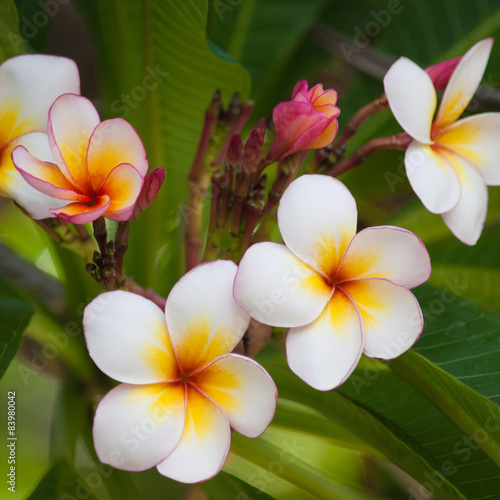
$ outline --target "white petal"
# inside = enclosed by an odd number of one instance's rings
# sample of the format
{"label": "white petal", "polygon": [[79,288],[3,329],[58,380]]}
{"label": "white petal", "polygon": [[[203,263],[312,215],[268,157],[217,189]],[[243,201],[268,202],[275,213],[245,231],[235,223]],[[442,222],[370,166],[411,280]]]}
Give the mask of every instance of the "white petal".
{"label": "white petal", "polygon": [[338,282],[347,279],[374,277],[387,279],[409,288],[413,288],[423,283],[429,278],[431,271],[430,257],[422,241],[414,234],[402,228],[386,226],[384,227],[370,227],[359,232],[353,239],[347,251],[338,277]]}
{"label": "white petal", "polygon": [[48,110],[56,98],[63,93],[80,93],[80,84],[77,66],[72,60],[62,57],[42,55],[21,55],[7,60],[0,67],[0,117],[0,146],[20,135],[30,132],[47,130],[47,122]]}
{"label": "white petal", "polygon": [[33,132],[20,136],[6,144],[1,150],[0,169],[0,195],[6,196],[12,198],[20,205],[35,219],[42,219],[55,217],[49,210],[63,207],[67,205],[68,201],[57,199],[42,193],[31,186],[24,180],[19,172],[15,167],[11,158],[11,154],[14,148],[20,145],[24,146],[33,156],[44,161],[53,161],[52,155],[49,147],[47,135],[41,132]]}
{"label": "white petal", "polygon": [[192,381],[199,389],[216,403],[226,415],[232,428],[248,437],[256,437],[263,433],[272,420],[276,409],[277,391],[275,384],[267,372],[256,362],[248,358],[235,354],[230,354],[217,360],[208,367],[196,374]]}
{"label": "white petal", "polygon": [[240,262],[234,285],[234,297],[238,302],[253,318],[262,323],[273,326],[290,327],[301,326],[311,322],[321,314],[332,293],[332,287],[326,284],[324,277],[302,262],[284,245],[268,242],[254,244],[248,249]]}
{"label": "white petal", "polygon": [[164,384],[136,385],[120,384],[106,395],[100,402],[96,411],[93,428],[94,446],[100,461],[120,469],[135,471],[145,470],[159,463],[169,455],[181,439],[185,420],[185,390],[182,384]]}
{"label": "white petal", "polygon": [[460,178],[462,192],[460,200],[456,207],[448,212],[442,214],[443,220],[457,238],[468,245],[474,245],[480,237],[484,224],[486,216],[488,195],[484,179],[475,167],[471,166],[467,161],[457,156],[454,162],[454,166]]}
{"label": "white petal", "polygon": [[457,174],[448,160],[442,153],[440,148],[433,147],[413,141],[407,149],[405,156],[405,165],[408,179],[413,189],[424,205],[430,212],[440,214],[451,209],[457,204],[460,197],[460,183]]}
{"label": "white petal", "polygon": [[286,339],[286,348],[288,364],[291,370],[309,385],[318,390],[329,390],[342,384],[350,375],[359,361],[363,346],[363,339],[362,326],[359,314],[352,302],[342,291],[337,290],[326,308],[319,318],[306,326],[290,329]]}
{"label": "white petal", "polygon": [[489,38],[479,42],[472,47],[462,58],[452,74],[445,90],[435,122],[436,127],[442,128],[456,121],[468,105],[481,81],[487,64],[493,43],[493,39]]}
{"label": "white petal", "polygon": [[422,332],[423,322],[421,311],[418,302],[414,296],[408,289],[383,279],[368,278],[344,282],[340,286],[354,301],[362,317],[364,336],[364,353],[372,358],[390,359],[395,358],[410,348],[416,341]]}
{"label": "white petal", "polygon": [[465,156],[473,165],[477,167],[483,176],[487,185],[500,185],[500,169],[499,165],[500,151],[500,142],[499,138],[500,124],[500,113],[485,113],[466,118],[455,122],[434,138],[436,143],[447,147]]}
{"label": "white petal", "polygon": [[391,110],[399,124],[411,137],[424,144],[432,144],[430,135],[433,116],[436,108],[436,93],[431,79],[425,71],[412,61],[402,56],[391,67],[384,78],[384,86]]}
{"label": "white petal", "polygon": [[135,384],[144,384],[178,379],[178,368],[167,331],[164,313],[150,300],[127,291],[118,290],[101,294],[85,308],[83,322],[86,341],[90,356],[101,370],[109,376],[119,381]]}
{"label": "white petal", "polygon": [[166,301],[166,316],[171,340],[182,370],[186,373],[202,368],[220,356],[230,353],[242,338],[248,327],[250,319],[247,313],[240,308],[233,297],[233,287],[237,266],[231,261],[220,260],[203,264],[195,268],[182,277],[172,289]]}
{"label": "white petal", "polygon": [[89,179],[87,167],[87,154],[90,138],[94,130],[100,121],[98,113],[91,101],[84,97],[71,94],[65,94],[57,99],[51,107],[49,113],[48,132],[51,149],[57,164],[68,180],[78,187],[90,193],[97,192],[97,189],[92,190]]}
{"label": "white petal", "polygon": [[163,461],[157,465],[158,472],[174,480],[186,483],[192,483],[204,481],[216,475],[222,467],[229,450],[230,440],[230,428],[227,419],[222,411],[211,401],[202,395],[195,389],[191,387],[188,391],[186,422],[183,435],[175,450]]}
{"label": "white petal", "polygon": [[328,176],[320,175],[304,175],[292,182],[283,195],[278,210],[278,223],[284,242],[293,253],[308,265],[330,277],[335,273],[347,247],[356,231],[357,211],[355,201],[348,189],[338,180]]}

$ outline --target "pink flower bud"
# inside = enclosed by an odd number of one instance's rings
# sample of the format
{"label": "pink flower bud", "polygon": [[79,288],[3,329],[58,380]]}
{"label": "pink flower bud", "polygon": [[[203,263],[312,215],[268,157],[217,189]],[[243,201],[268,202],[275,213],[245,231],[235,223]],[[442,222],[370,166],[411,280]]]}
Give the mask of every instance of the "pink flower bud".
{"label": "pink flower bud", "polygon": [[231,139],[229,145],[226,156],[226,165],[230,171],[234,171],[239,167],[241,160],[243,146],[241,138],[239,134],[234,134]]}
{"label": "pink flower bud", "polygon": [[435,65],[426,68],[425,70],[430,77],[435,87],[436,91],[442,90],[446,87],[451,76],[456,67],[461,60],[462,56],[456,58],[444,61]]}
{"label": "pink flower bud", "polygon": [[143,186],[136,203],[132,216],[130,220],[135,220],[147,207],[153,203],[165,179],[165,170],[162,168],[156,168],[145,176]]}
{"label": "pink flower bud", "polygon": [[335,106],[337,99],[337,93],[333,90],[323,90],[323,85],[319,84],[308,90],[308,85],[305,80],[301,80],[295,86],[292,96],[292,101],[283,102],[277,105],[273,112],[273,120],[276,130],[276,138],[272,144],[268,155],[271,160],[279,160],[295,152],[323,148],[332,142],[338,130],[337,118],[340,112],[339,108]]}
{"label": "pink flower bud", "polygon": [[263,148],[264,144],[264,134],[262,129],[258,128],[254,128],[247,140],[245,144],[242,162],[243,164],[243,168],[246,172],[251,173],[256,172],[260,161]]}

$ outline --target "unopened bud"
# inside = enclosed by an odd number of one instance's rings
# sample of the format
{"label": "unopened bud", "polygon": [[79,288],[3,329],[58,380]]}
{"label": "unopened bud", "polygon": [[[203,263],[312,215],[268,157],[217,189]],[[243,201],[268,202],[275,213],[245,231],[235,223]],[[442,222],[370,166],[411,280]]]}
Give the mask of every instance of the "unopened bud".
{"label": "unopened bud", "polygon": [[244,171],[249,174],[254,173],[257,169],[260,161],[263,148],[264,144],[264,134],[261,128],[254,128],[251,133],[246,142],[244,150],[242,163]]}
{"label": "unopened bud", "polygon": [[227,152],[226,157],[226,165],[229,172],[233,172],[239,167],[241,160],[243,146],[241,138],[239,134],[234,134],[231,139]]}
{"label": "unopened bud", "polygon": [[433,65],[425,69],[425,70],[430,77],[433,83],[436,90],[437,91],[445,89],[448,83],[450,78],[456,67],[462,58],[462,56],[456,58],[444,61],[435,65]]}
{"label": "unopened bud", "polygon": [[142,190],[138,197],[131,220],[135,220],[147,207],[153,203],[165,179],[165,170],[161,167],[153,170],[145,176]]}

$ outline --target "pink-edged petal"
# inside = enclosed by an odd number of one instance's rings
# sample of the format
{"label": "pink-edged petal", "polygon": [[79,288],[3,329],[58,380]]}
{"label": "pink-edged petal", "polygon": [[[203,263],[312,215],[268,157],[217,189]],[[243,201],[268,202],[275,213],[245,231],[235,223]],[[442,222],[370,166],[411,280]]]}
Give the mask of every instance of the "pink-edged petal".
{"label": "pink-edged petal", "polygon": [[237,266],[231,261],[218,260],[197,266],[181,278],[172,289],[167,299],[165,313],[171,341],[182,371],[187,374],[205,366],[220,356],[230,353],[242,338],[248,327],[250,319],[247,313],[240,308],[233,297],[232,292]]}
{"label": "pink-edged petal", "polygon": [[276,130],[276,136],[269,150],[269,156],[274,160],[280,159],[294,151],[298,151],[294,147],[294,143],[301,134],[317,122],[324,119],[324,114],[315,110],[310,102],[296,101],[281,102],[276,106],[273,112],[273,120]]}
{"label": "pink-edged petal", "polygon": [[452,232],[459,240],[468,245],[475,245],[482,232],[487,212],[487,208],[488,194],[484,179],[479,171],[466,160],[455,154],[454,165],[460,179],[461,185],[461,196],[457,205],[450,211],[442,214],[443,220]]}
{"label": "pink-edged petal", "polygon": [[299,258],[313,268],[331,278],[335,274],[349,244],[356,232],[357,210],[355,200],[347,188],[338,180],[328,176],[320,175],[304,175],[292,182],[283,195],[278,210],[278,224],[284,241],[288,248]]}
{"label": "pink-edged petal", "polygon": [[100,120],[98,113],[91,101],[84,97],[72,94],[66,94],[59,97],[51,107],[49,112],[48,133],[52,152],[57,164],[69,181],[88,192],[92,191],[87,172],[86,157],[90,137]]}
{"label": "pink-edged petal", "polygon": [[71,203],[60,209],[52,209],[49,211],[62,221],[74,224],[86,224],[91,222],[102,216],[106,211],[110,204],[110,199],[106,194],[97,198],[93,206],[77,202]]}
{"label": "pink-edged petal", "polygon": [[104,121],[98,125],[91,137],[88,152],[88,170],[92,185],[97,192],[100,188],[110,173],[115,167],[121,164],[130,164],[144,177],[148,170],[148,163],[146,153],[141,140],[134,128],[127,122],[121,118],[117,118]]}
{"label": "pink-edged petal", "polygon": [[116,468],[133,471],[141,471],[151,468],[167,457],[174,449],[179,442],[183,433],[186,413],[185,389],[183,384],[163,384],[135,385],[121,384],[106,394],[97,407],[93,428],[93,436],[95,449],[100,461]]}
{"label": "pink-edged petal", "polygon": [[192,381],[199,389],[217,404],[227,417],[232,428],[248,437],[256,437],[263,433],[270,423],[275,413],[277,396],[277,389],[269,374],[256,362],[246,357],[235,354],[230,354],[217,360],[194,376]]}
{"label": "pink-edged petal", "polygon": [[457,120],[469,103],[481,81],[487,64],[493,43],[493,38],[488,38],[477,43],[463,56],[452,74],[444,93],[441,103],[434,125],[437,128],[443,128]]}
{"label": "pink-edged petal", "polygon": [[74,61],[63,57],[30,54],[17,56],[7,60],[0,65],[0,146],[20,135],[36,131],[46,132],[47,128],[47,116],[49,108],[57,97],[64,93],[80,93],[80,85],[78,69]]}
{"label": "pink-edged petal", "polygon": [[333,292],[332,287],[327,284],[322,276],[299,259],[284,245],[268,242],[253,244],[247,251],[240,262],[234,285],[234,296],[237,301],[253,318],[262,323],[273,326],[288,327],[302,326],[316,319],[322,312]]}
{"label": "pink-edged petal", "polygon": [[28,149],[35,157],[48,161],[53,161],[48,142],[47,135],[41,132],[32,132],[18,137],[0,148],[0,196],[5,196],[13,199],[20,205],[35,219],[42,219],[54,217],[49,210],[53,208],[60,208],[66,205],[68,201],[62,201],[46,195],[29,185],[23,178],[20,172],[16,169],[11,156],[13,151],[17,146],[22,145]]}
{"label": "pink-edged petal", "polygon": [[423,329],[423,319],[419,305],[414,295],[406,288],[383,279],[368,278],[344,282],[340,286],[352,299],[360,312],[363,324],[364,338],[364,345],[363,352],[368,356],[373,358],[388,359],[394,358],[406,351],[416,342]]}
{"label": "pink-edged petal", "polygon": [[167,458],[157,465],[158,472],[170,478],[185,483],[194,483],[206,480],[214,476],[219,472],[223,465],[229,450],[230,440],[230,428],[227,418],[219,407],[192,387],[188,388],[186,421],[183,435],[178,445]]}
{"label": "pink-edged petal", "polygon": [[[333,140],[338,130],[338,122],[335,120],[340,112],[336,112],[329,118],[324,117],[312,125],[306,130],[299,135],[293,145],[293,151],[297,151],[313,149],[319,149],[328,146]],[[337,111],[339,109],[334,106]]]}
{"label": "pink-edged petal", "polygon": [[326,391],[338,386],[344,382],[356,367],[362,352],[363,344],[363,333],[359,314],[352,302],[341,290],[337,289],[329,303],[319,318],[306,326],[290,329],[286,339],[286,349],[288,364],[291,370],[309,385],[318,390]]}
{"label": "pink-edged petal", "polygon": [[440,214],[447,211],[456,206],[460,197],[460,183],[456,172],[441,148],[435,146],[433,147],[413,141],[408,147],[405,156],[405,166],[408,179],[413,189],[424,205],[430,212]]}
{"label": "pink-edged petal", "polygon": [[431,144],[431,126],[437,102],[435,89],[431,79],[425,71],[412,61],[402,56],[391,67],[384,78],[384,87],[391,110],[399,124],[411,137],[424,144]]}
{"label": "pink-edged petal", "polygon": [[99,368],[109,376],[119,381],[134,384],[146,384],[174,380],[178,379],[178,367],[169,338],[164,313],[150,300],[127,291],[118,290],[104,293],[95,298],[85,309],[83,319],[83,326],[89,354]]}
{"label": "pink-edged petal", "polygon": [[24,146],[17,146],[12,152],[12,159],[17,169],[27,183],[39,191],[49,196],[63,200],[89,203],[91,200],[90,196],[76,192],[74,187],[65,177],[54,163],[39,160],[30,154]]}
{"label": "pink-edged petal", "polygon": [[319,84],[314,87],[308,92],[308,84],[306,80],[301,80],[296,83],[292,92],[292,101],[305,102],[310,102],[309,93],[321,85]]}
{"label": "pink-edged petal", "polygon": [[500,113],[485,113],[465,118],[454,123],[435,136],[436,143],[459,153],[467,158],[467,160],[479,169],[485,180],[487,185],[500,185],[500,170],[499,166],[500,150],[500,142],[499,138],[500,124]]}
{"label": "pink-edged petal", "polygon": [[111,202],[105,214],[106,217],[112,220],[119,221],[128,220],[134,211],[134,207],[143,185],[143,178],[136,168],[128,164],[121,164],[113,169],[100,189],[98,195],[109,195]]}
{"label": "pink-edged petal", "polygon": [[413,288],[428,280],[431,272],[431,264],[429,255],[422,241],[414,234],[404,229],[390,226],[370,227],[359,232],[353,239],[345,255],[337,280],[341,281],[356,278],[366,278],[371,277],[384,278],[409,288]]}

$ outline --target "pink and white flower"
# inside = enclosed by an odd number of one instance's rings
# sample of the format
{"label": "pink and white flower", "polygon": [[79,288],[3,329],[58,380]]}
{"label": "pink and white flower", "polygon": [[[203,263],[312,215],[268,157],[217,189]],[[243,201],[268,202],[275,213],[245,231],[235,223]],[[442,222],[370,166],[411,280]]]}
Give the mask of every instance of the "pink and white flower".
{"label": "pink and white flower", "polygon": [[372,358],[390,359],[398,356],[411,347],[421,334],[423,323],[420,307],[410,289],[426,281],[430,274],[430,258],[422,242],[411,232],[391,226],[367,228],[356,234],[357,212],[355,200],[345,186],[337,179],[320,175],[305,175],[292,182],[282,197],[278,210],[278,223],[285,245],[267,242],[255,244],[249,248],[241,260],[235,280],[234,295],[238,303],[253,317],[264,324],[290,328],[286,340],[287,359],[291,370],[315,389],[329,390],[343,383],[355,368],[362,352]]}
{"label": "pink and white flower", "polygon": [[[22,145],[15,148],[12,154],[14,164],[28,184],[47,195],[70,203],[61,208],[52,207],[49,212],[64,221],[79,224],[91,222],[101,216],[118,221],[128,220],[132,215],[134,207],[143,185],[143,181],[148,169],[148,162],[142,142],[136,132],[130,124],[121,118],[112,119],[101,122],[97,111],[91,102],[84,97],[72,94],[65,94],[56,99],[49,111],[48,130],[50,149],[56,162],[43,161],[31,154]],[[34,218],[40,218],[39,214],[34,214]]]}
{"label": "pink and white flower", "polygon": [[[448,82],[436,117],[437,98],[433,82],[429,74],[407,58],[402,57],[391,67],[383,80],[390,107],[396,119],[405,131],[414,139],[407,149],[405,156],[406,171],[412,188],[430,212],[442,215],[444,221],[456,237],[468,245],[475,245],[482,231],[487,211],[487,185],[500,185],[500,170],[498,162],[500,155],[500,113],[491,112],[458,119],[469,103],[478,87],[486,67],[493,43],[493,39],[485,39],[472,47],[458,62]],[[452,67],[454,61],[449,62]]]}
{"label": "pink and white flower", "polygon": [[45,161],[53,161],[46,132],[48,109],[59,95],[69,92],[78,94],[80,90],[80,80],[77,66],[72,60],[62,57],[42,55],[20,55],[7,60],[0,65],[0,196],[12,198],[34,217],[41,218],[53,217],[48,208],[60,208],[68,202],[54,199],[33,188],[26,183],[13,164],[11,154],[15,147],[22,145],[34,155]]}
{"label": "pink and white flower", "polygon": [[331,89],[324,90],[322,84],[318,84],[308,90],[308,85],[305,80],[301,80],[294,87],[291,101],[279,103],[273,111],[273,121],[276,128],[276,136],[267,155],[274,161],[282,159],[293,153],[326,147],[332,142],[338,130],[337,118],[340,112],[339,108],[335,105],[337,101],[337,93]]}
{"label": "pink and white flower", "polygon": [[160,474],[185,483],[204,481],[217,474],[223,465],[230,446],[230,427],[249,437],[257,437],[267,428],[275,413],[277,393],[274,383],[265,370],[251,359],[231,353],[247,329],[250,318],[234,301],[231,293],[237,266],[231,261],[215,261],[197,267],[185,275],[173,288],[166,302],[165,314],[149,300],[125,291],[105,292],[86,307],[83,321],[86,340],[91,357],[104,373],[122,382],[102,399],[96,411],[93,433],[96,452],[102,462],[124,470],[139,471],[156,466]]}

